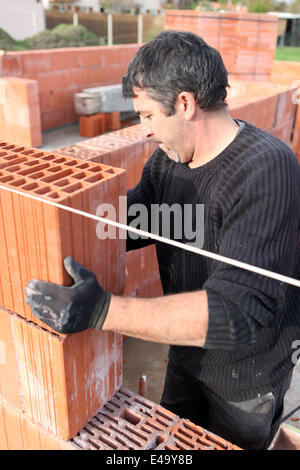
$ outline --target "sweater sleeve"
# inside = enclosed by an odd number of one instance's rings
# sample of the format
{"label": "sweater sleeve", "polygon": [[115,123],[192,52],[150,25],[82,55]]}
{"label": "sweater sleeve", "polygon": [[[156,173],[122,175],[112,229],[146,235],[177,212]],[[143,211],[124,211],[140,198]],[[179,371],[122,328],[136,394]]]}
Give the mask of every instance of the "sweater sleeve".
{"label": "sweater sleeve", "polygon": [[[300,278],[295,268],[299,254],[300,168],[295,156],[286,148],[280,152],[261,156],[252,160],[243,174],[236,175],[235,181],[229,181],[227,187],[231,189],[231,193],[239,194],[238,199],[227,193],[222,199],[224,217],[220,229],[219,254],[287,276]],[[204,349],[225,349],[232,350],[238,347],[254,344],[257,340],[260,332],[284,312],[287,289],[294,288],[279,281],[219,262],[214,261],[212,273],[203,286],[207,293],[209,312],[209,325]]]}

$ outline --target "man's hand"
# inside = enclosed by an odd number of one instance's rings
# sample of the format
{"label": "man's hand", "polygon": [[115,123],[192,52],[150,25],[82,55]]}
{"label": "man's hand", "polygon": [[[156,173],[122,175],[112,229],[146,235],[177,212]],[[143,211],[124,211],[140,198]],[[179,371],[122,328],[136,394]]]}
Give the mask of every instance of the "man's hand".
{"label": "man's hand", "polygon": [[95,275],[78,263],[69,256],[64,259],[64,265],[67,272],[74,279],[74,286],[68,287],[38,280],[30,280],[25,290],[26,296],[26,301],[30,306],[33,313],[42,321],[58,332],[65,334],[74,333],[90,328],[100,330],[106,317],[110,303],[111,298],[111,294],[104,291],[98,283]]}

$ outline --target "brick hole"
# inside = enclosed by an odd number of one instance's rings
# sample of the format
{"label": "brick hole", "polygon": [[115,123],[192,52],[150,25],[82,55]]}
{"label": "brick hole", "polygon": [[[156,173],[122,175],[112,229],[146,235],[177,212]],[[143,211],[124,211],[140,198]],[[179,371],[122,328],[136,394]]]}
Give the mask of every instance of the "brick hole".
{"label": "brick hole", "polygon": [[35,191],[36,194],[38,194],[42,195],[47,193],[52,190],[51,187],[47,186],[43,187],[42,187]]}
{"label": "brick hole", "polygon": [[24,149],[25,151],[25,147],[20,147],[12,149],[13,152],[19,153],[23,151]]}
{"label": "brick hole", "polygon": [[4,147],[8,145],[9,144],[5,142],[1,142],[0,145],[0,147]]}
{"label": "brick hole", "polygon": [[74,177],[72,178],[81,179],[91,176],[89,172],[82,172],[72,175]]}
{"label": "brick hole", "polygon": [[44,177],[48,174],[47,171],[40,171],[32,173],[31,173],[29,177],[33,179],[39,179]]}
{"label": "brick hole", "polygon": [[193,434],[188,432],[185,430],[181,428],[178,428],[177,431],[178,433],[183,435],[184,436],[189,437],[187,438],[191,439],[193,438]]}
{"label": "brick hole", "polygon": [[53,185],[61,187],[63,187],[71,184],[71,181],[68,179],[64,179],[60,180],[56,182],[53,183]]}
{"label": "brick hole", "polygon": [[135,397],[133,401],[134,401],[148,408],[148,409],[152,409],[152,405],[142,399],[138,397]]}
{"label": "brick hole", "polygon": [[[136,435],[127,434],[129,433],[125,431],[121,428],[115,427],[117,426],[112,426],[115,431],[116,432],[124,436],[125,436],[125,438],[129,440],[140,447],[141,447],[141,443],[140,440],[136,439],[135,436]],[[135,434],[139,437],[140,437],[140,435],[136,433],[132,432],[134,431],[132,430],[129,431]]]}
{"label": "brick hole", "polygon": [[116,395],[119,396],[117,395],[122,395],[126,397],[131,398],[131,394],[125,390],[124,389],[120,389]]}
{"label": "brick hole", "polygon": [[200,426],[197,426],[190,422],[186,421],[185,421],[183,425],[185,428],[200,436],[204,436],[205,434],[203,430]]}
{"label": "brick hole", "polygon": [[60,171],[62,171],[62,167],[60,166],[56,166],[49,168],[49,169],[48,171],[52,173],[56,173]]}
{"label": "brick hole", "polygon": [[77,165],[77,161],[75,160],[70,161],[63,164],[66,166],[73,166]]}
{"label": "brick hole", "polygon": [[104,171],[107,173],[115,174],[115,173],[114,169],[108,169]]}
{"label": "brick hole", "polygon": [[170,421],[165,419],[166,418],[156,417],[157,422],[161,424],[166,427],[168,427],[168,426],[170,423]]}
{"label": "brick hole", "polygon": [[15,187],[21,186],[26,183],[26,180],[24,179],[19,179],[21,180],[17,180],[10,183],[11,186],[17,186]]}
{"label": "brick hole", "polygon": [[152,432],[152,430],[150,430],[149,431],[148,426],[146,426],[142,425],[141,428],[141,430],[148,434],[151,434]]}
{"label": "brick hole", "polygon": [[48,161],[52,160],[56,158],[55,155],[47,155],[43,157],[42,158],[42,159]]}
{"label": "brick hole", "polygon": [[161,406],[157,406],[156,411],[156,413],[169,421],[173,421],[174,416],[175,417],[172,413],[167,411],[168,410],[164,410]]}
{"label": "brick hole", "polygon": [[63,157],[61,158],[55,158],[53,161],[53,163],[59,164],[63,163],[67,161],[65,157],[64,159]]}
{"label": "brick hole", "polygon": [[159,434],[156,439],[156,444],[158,445],[166,441],[167,437],[165,434]]}
{"label": "brick hole", "polygon": [[2,176],[4,177],[0,178],[0,182],[3,183],[5,183],[15,179],[13,176]]}
{"label": "brick hole", "polygon": [[10,155],[5,152],[4,151],[3,155],[6,155],[3,159],[7,161],[14,160],[17,158],[15,155]]}
{"label": "brick hole", "polygon": [[104,406],[104,409],[105,407],[108,411],[113,412],[115,411],[115,408],[108,403],[107,402]]}
{"label": "brick hole", "polygon": [[141,417],[135,413],[135,412],[130,409],[126,407],[125,407],[123,411],[120,415],[120,418],[125,420],[132,424],[136,425],[137,424],[141,421]]}
{"label": "brick hole", "polygon": [[5,171],[13,172],[13,173],[22,169],[23,168],[19,165],[16,165],[10,166],[10,163],[9,165],[3,164],[4,165],[0,165],[0,168],[4,168],[7,170]]}
{"label": "brick hole", "polygon": [[207,434],[206,437],[207,439],[215,444],[216,444],[224,449],[227,449],[228,445],[227,447],[226,443],[222,442],[223,441],[219,439],[219,438],[212,435]]}
{"label": "brick hole", "polygon": [[117,435],[115,438],[115,440],[119,442],[121,444],[126,447],[127,445],[126,440],[121,437],[122,436]]}
{"label": "brick hole", "polygon": [[150,427],[151,427],[157,431],[161,431],[160,432],[162,431],[162,426],[157,424],[155,423],[157,422],[149,421],[147,418],[146,424]]}
{"label": "brick hole", "polygon": [[[176,442],[178,441],[174,440],[174,443],[178,449],[183,450],[187,450],[186,447],[187,446],[185,446],[180,442]],[[192,448],[194,448],[194,445],[192,445]]]}
{"label": "brick hole", "polygon": [[[118,445],[112,441],[108,438],[104,437],[106,436],[102,436],[98,439],[100,440],[105,444],[114,449],[118,449]],[[93,441],[93,445],[95,445],[94,443]],[[99,445],[100,447],[100,442]]]}
{"label": "brick hole", "polygon": [[61,172],[55,171],[57,172],[53,175],[50,175],[44,178],[43,179],[44,182],[49,183],[53,182],[53,181],[61,179],[72,174],[72,170],[63,170],[61,169],[63,168],[59,167],[62,171]]}
{"label": "brick hole", "polygon": [[43,156],[45,154],[42,152],[37,152],[39,153],[35,153],[34,156],[35,158],[39,158]]}
{"label": "brick hole", "polygon": [[33,168],[26,169],[19,172],[18,173],[18,174],[23,176],[27,176],[36,172],[37,171],[45,169],[49,167],[49,164],[45,163],[46,164],[41,164],[36,166]]}
{"label": "brick hole", "polygon": [[89,177],[84,180],[86,182],[93,183],[99,181],[100,181],[105,178],[104,177],[103,174],[96,174],[93,176]]}
{"label": "brick hole", "polygon": [[27,155],[31,155],[35,153],[35,151],[31,149],[29,150],[28,150],[21,152],[22,154]]}
{"label": "brick hole", "polygon": [[56,192],[54,192],[50,194],[47,196],[53,199],[58,199],[60,198],[60,194]]}
{"label": "brick hole", "polygon": [[146,438],[141,430],[132,428],[132,426],[128,424],[126,424],[125,426],[125,430],[126,429],[134,434],[140,438],[146,441],[147,441],[147,436]]}
{"label": "brick hole", "polygon": [[14,145],[6,145],[3,149],[7,150],[11,150],[17,147]]}
{"label": "brick hole", "polygon": [[76,168],[83,169],[89,168],[90,165],[87,163],[82,163],[84,164],[80,164],[76,166]]}
{"label": "brick hole", "polygon": [[94,173],[99,172],[104,170],[105,171],[107,170],[103,169],[104,168],[100,166],[96,166],[94,167],[90,167],[89,170],[90,171]]}
{"label": "brick hole", "polygon": [[113,397],[110,401],[111,404],[120,409],[121,407],[121,406],[120,402]]}
{"label": "brick hole", "polygon": [[64,188],[63,186],[62,191],[69,193],[75,192],[76,191],[84,187],[83,186],[81,183],[75,183],[69,186],[65,187]]}
{"label": "brick hole", "polygon": [[29,161],[25,161],[24,164],[25,165],[30,167],[35,166],[40,164],[40,161],[38,160],[31,160]]}
{"label": "brick hole", "polygon": [[22,189],[32,191],[34,189],[39,187],[40,186],[36,183],[28,183],[24,185]]}
{"label": "brick hole", "polygon": [[1,152],[0,155],[0,157],[5,157],[3,156],[7,155],[7,152]]}

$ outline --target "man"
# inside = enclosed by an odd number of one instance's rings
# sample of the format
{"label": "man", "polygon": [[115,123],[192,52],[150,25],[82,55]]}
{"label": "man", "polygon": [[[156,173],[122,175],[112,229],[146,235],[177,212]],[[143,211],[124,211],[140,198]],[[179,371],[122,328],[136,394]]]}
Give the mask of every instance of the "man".
{"label": "man", "polygon": [[[246,449],[266,449],[277,431],[283,409],[283,398],[289,386],[294,363],[291,359],[293,340],[300,338],[300,289],[287,284],[161,243],[156,243],[157,254],[164,296],[151,299],[127,298],[104,292],[93,274],[69,257],[65,259],[65,267],[76,283],[70,288],[32,280],[27,289],[27,301],[37,316],[59,332],[71,333],[88,328],[108,330],[150,341],[171,344],[165,383],[161,404],[182,417],[187,418]],[[146,163],[139,184],[128,192],[128,207],[136,203],[144,204],[150,214],[152,204],[204,205],[204,240],[203,249],[292,277],[299,278],[299,221],[300,201],[299,166],[294,155],[286,145],[271,135],[245,122],[233,120],[226,109],[227,73],[219,53],[197,36],[187,32],[165,31],[139,49],[123,79],[123,96],[132,98],[146,136],[156,139],[160,146]],[[134,239],[128,235],[127,250],[135,249],[154,242],[149,239]],[[183,244],[191,242],[182,235]]]}

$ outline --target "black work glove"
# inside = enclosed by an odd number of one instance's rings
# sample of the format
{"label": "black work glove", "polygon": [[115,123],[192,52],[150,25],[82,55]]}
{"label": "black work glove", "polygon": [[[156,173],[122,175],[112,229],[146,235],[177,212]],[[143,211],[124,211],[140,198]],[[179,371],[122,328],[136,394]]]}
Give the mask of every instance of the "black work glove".
{"label": "black work glove", "polygon": [[30,306],[33,313],[42,321],[59,333],[68,334],[78,332],[87,329],[92,328],[100,330],[105,320],[111,300],[111,294],[104,291],[100,286],[94,274],[75,261],[72,257],[68,256],[64,260],[65,269],[75,282],[71,287],[64,286],[38,280],[30,280],[25,290],[26,296],[26,301]]}

